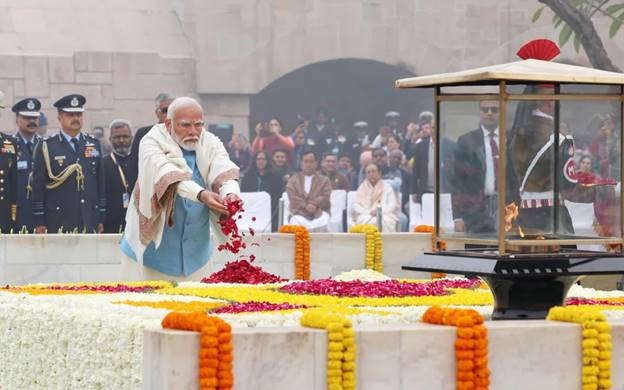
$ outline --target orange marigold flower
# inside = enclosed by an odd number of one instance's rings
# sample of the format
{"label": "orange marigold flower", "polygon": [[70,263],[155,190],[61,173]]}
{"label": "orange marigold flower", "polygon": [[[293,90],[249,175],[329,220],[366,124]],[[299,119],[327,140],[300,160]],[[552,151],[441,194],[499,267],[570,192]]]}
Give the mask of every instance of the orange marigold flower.
{"label": "orange marigold flower", "polygon": [[467,350],[457,350],[456,353],[456,358],[459,360],[470,360],[474,359],[474,355],[473,351]]}

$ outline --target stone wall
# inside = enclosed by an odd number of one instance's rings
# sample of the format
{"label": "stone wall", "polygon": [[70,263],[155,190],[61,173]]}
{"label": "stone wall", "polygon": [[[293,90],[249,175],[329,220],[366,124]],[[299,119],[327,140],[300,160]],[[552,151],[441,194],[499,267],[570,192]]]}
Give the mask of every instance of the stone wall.
{"label": "stone wall", "polygon": [[16,101],[27,96],[34,96],[42,100],[42,110],[48,118],[50,135],[58,127],[57,114],[52,104],[59,98],[69,93],[82,93],[87,99],[84,128],[89,129],[94,126],[102,126],[106,128],[112,119],[119,118],[128,119],[136,128],[155,122],[153,98],[161,91],[168,91],[180,95],[195,95],[195,60],[191,58],[162,57],[155,53],[77,52],[69,56],[37,55],[0,55],[0,88],[5,94],[5,102],[8,108],[0,118],[0,128],[10,132],[14,127],[15,116],[10,112],[10,106]]}
{"label": "stone wall", "polygon": [[[249,98],[282,76],[307,65],[333,59],[358,58],[405,66],[418,75],[457,70],[516,60],[515,51],[526,41],[540,37],[557,40],[559,34],[551,26],[552,14],[547,9],[538,23],[532,23],[531,16],[540,5],[537,1],[495,0],[268,0],[112,0],[103,2],[98,0],[5,0],[0,3],[0,87],[7,95],[5,102],[10,106],[19,98],[29,95],[43,98],[45,114],[51,114],[50,127],[58,126],[50,104],[63,93],[82,92],[88,97],[86,127],[108,124],[112,118],[126,117],[138,127],[154,122],[152,99],[160,91],[200,96],[206,106],[208,122],[231,122],[237,131],[246,131],[249,112]],[[624,68],[624,52],[622,32],[614,39],[608,39],[609,20],[597,16],[596,23],[613,62]],[[569,44],[564,48],[562,58],[588,65],[584,52],[577,55]],[[14,118],[5,112],[0,119],[0,130],[12,130]]]}
{"label": "stone wall", "polygon": [[[219,1],[187,0],[180,11],[183,27],[194,48],[198,62],[197,89],[199,93],[256,93],[281,76],[307,65],[332,59],[349,58],[371,59],[390,64],[406,64],[417,75],[445,72],[518,60],[515,53],[523,43],[536,38],[549,38],[557,41],[559,33],[553,29],[551,23],[552,13],[547,9],[537,23],[532,23],[532,15],[541,5],[537,1],[493,0],[329,0]],[[624,52],[622,33],[612,40],[608,38],[608,19],[596,17],[597,27],[614,62],[624,68]],[[562,57],[586,64],[587,60],[583,52],[576,54],[570,44],[564,48]]]}

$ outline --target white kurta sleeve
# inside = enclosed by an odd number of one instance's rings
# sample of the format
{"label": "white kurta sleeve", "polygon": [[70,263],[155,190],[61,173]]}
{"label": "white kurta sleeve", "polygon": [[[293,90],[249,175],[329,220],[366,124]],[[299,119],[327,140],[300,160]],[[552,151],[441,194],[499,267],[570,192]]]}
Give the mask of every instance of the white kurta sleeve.
{"label": "white kurta sleeve", "polygon": [[240,191],[239,182],[236,180],[228,180],[224,182],[219,191],[221,197],[224,197],[230,194],[240,195]]}
{"label": "white kurta sleeve", "polygon": [[195,182],[191,180],[180,181],[177,188],[177,194],[180,196],[190,200],[198,202],[197,197],[200,191],[205,189]]}

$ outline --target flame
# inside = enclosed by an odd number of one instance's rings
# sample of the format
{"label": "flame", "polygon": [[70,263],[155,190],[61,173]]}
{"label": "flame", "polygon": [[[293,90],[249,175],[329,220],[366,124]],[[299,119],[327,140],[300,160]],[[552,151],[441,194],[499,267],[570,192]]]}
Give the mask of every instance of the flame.
{"label": "flame", "polygon": [[512,229],[513,225],[513,221],[517,218],[519,214],[518,207],[515,203],[516,202],[512,202],[511,204],[505,206],[505,218],[504,216],[505,224],[505,232],[509,232]]}
{"label": "flame", "polygon": [[521,238],[524,238],[525,236],[525,235],[521,227],[519,225],[517,228],[518,233]]}

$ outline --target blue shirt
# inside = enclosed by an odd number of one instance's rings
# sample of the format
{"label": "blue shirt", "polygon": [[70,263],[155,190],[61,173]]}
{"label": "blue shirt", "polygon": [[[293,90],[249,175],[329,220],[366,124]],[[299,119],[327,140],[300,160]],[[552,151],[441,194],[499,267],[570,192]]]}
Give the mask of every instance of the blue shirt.
{"label": "blue shirt", "polygon": [[[189,200],[176,195],[173,212],[173,227],[165,225],[160,246],[156,250],[154,242],[150,243],[145,250],[143,258],[144,265],[166,274],[174,276],[187,276],[193,273],[205,265],[209,259],[212,250],[209,227],[209,209],[204,204]],[[187,164],[193,173],[192,180],[204,188],[205,184],[197,167],[195,159],[195,152],[183,150],[183,155]],[[128,244],[124,236],[120,244],[121,250],[129,257],[136,261],[136,256]]]}
{"label": "blue shirt", "polygon": [[63,136],[67,141],[74,151],[76,151],[75,148],[74,143],[71,142],[72,139],[76,139],[78,142],[80,139],[80,133],[74,137],[72,137],[63,131],[63,129],[60,130],[60,131]]}

